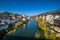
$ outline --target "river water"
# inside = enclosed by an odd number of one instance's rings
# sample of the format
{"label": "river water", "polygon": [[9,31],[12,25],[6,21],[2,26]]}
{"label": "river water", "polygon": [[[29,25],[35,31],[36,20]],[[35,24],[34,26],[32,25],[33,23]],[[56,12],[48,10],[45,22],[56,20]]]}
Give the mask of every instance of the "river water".
{"label": "river water", "polygon": [[39,27],[38,29],[37,22],[34,20],[30,20],[27,24],[23,24],[23,25],[16,29],[16,31],[10,34],[10,35],[5,38],[5,40],[16,40],[21,39],[28,38],[32,39],[30,38],[34,38],[35,34],[35,33],[39,32]]}

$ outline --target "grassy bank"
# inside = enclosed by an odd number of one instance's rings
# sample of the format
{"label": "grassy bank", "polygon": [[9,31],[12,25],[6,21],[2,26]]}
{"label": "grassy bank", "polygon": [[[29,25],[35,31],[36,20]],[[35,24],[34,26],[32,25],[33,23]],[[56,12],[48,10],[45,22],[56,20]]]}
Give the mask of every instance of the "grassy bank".
{"label": "grassy bank", "polygon": [[17,28],[24,24],[24,23],[21,19],[20,21],[13,24],[9,24],[9,27],[8,28],[1,31],[0,32],[0,39],[2,39],[14,32],[15,32]]}
{"label": "grassy bank", "polygon": [[54,28],[54,26],[51,26],[47,21],[42,19],[43,18],[36,19],[37,22],[40,30],[42,30],[39,32],[41,32],[40,34],[40,38],[43,38],[51,40],[56,40],[56,33],[54,32],[50,29],[49,30],[50,27]]}
{"label": "grassy bank", "polygon": [[12,31],[10,31],[5,35],[8,35],[12,33],[13,32],[15,32],[18,27],[24,23],[21,21],[16,23],[11,27],[14,28],[10,30]]}

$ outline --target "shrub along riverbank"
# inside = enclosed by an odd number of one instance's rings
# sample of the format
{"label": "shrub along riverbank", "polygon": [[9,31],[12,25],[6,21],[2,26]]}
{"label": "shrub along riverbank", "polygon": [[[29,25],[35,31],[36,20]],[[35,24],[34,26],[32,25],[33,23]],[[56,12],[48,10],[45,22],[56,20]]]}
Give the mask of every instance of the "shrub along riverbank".
{"label": "shrub along riverbank", "polygon": [[[41,31],[40,36],[40,38],[43,38],[51,40],[56,40],[56,33],[52,30],[50,29],[51,25],[46,21],[40,18],[35,20],[37,21],[40,31],[41,29],[40,33]],[[53,26],[52,25],[52,27],[53,27]]]}
{"label": "shrub along riverbank", "polygon": [[22,21],[24,20],[21,20],[13,24],[7,24],[10,26],[8,28],[1,31],[0,32],[0,39],[3,39],[5,36],[11,34],[14,30],[15,32],[15,29],[19,27],[25,23],[27,23],[27,21],[25,22]]}

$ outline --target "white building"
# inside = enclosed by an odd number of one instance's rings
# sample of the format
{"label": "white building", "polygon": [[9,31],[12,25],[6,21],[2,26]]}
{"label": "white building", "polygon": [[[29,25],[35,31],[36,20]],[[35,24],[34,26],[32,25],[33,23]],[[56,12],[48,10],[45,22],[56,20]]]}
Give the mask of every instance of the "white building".
{"label": "white building", "polygon": [[58,18],[60,18],[60,11],[55,11],[57,12],[52,11],[54,12],[48,12],[40,15],[39,18],[45,19],[47,21],[51,24],[54,24],[54,20]]}
{"label": "white building", "polygon": [[26,19],[24,18],[21,20],[26,21]]}

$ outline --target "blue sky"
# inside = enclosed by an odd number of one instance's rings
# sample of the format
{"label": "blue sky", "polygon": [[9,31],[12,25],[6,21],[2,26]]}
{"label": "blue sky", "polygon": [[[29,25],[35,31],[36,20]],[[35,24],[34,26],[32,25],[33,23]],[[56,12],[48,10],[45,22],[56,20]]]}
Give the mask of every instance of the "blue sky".
{"label": "blue sky", "polygon": [[30,16],[35,15],[39,15],[37,14],[43,13],[49,11],[60,9],[60,0],[0,0],[0,12],[8,11],[14,13],[24,14]]}

